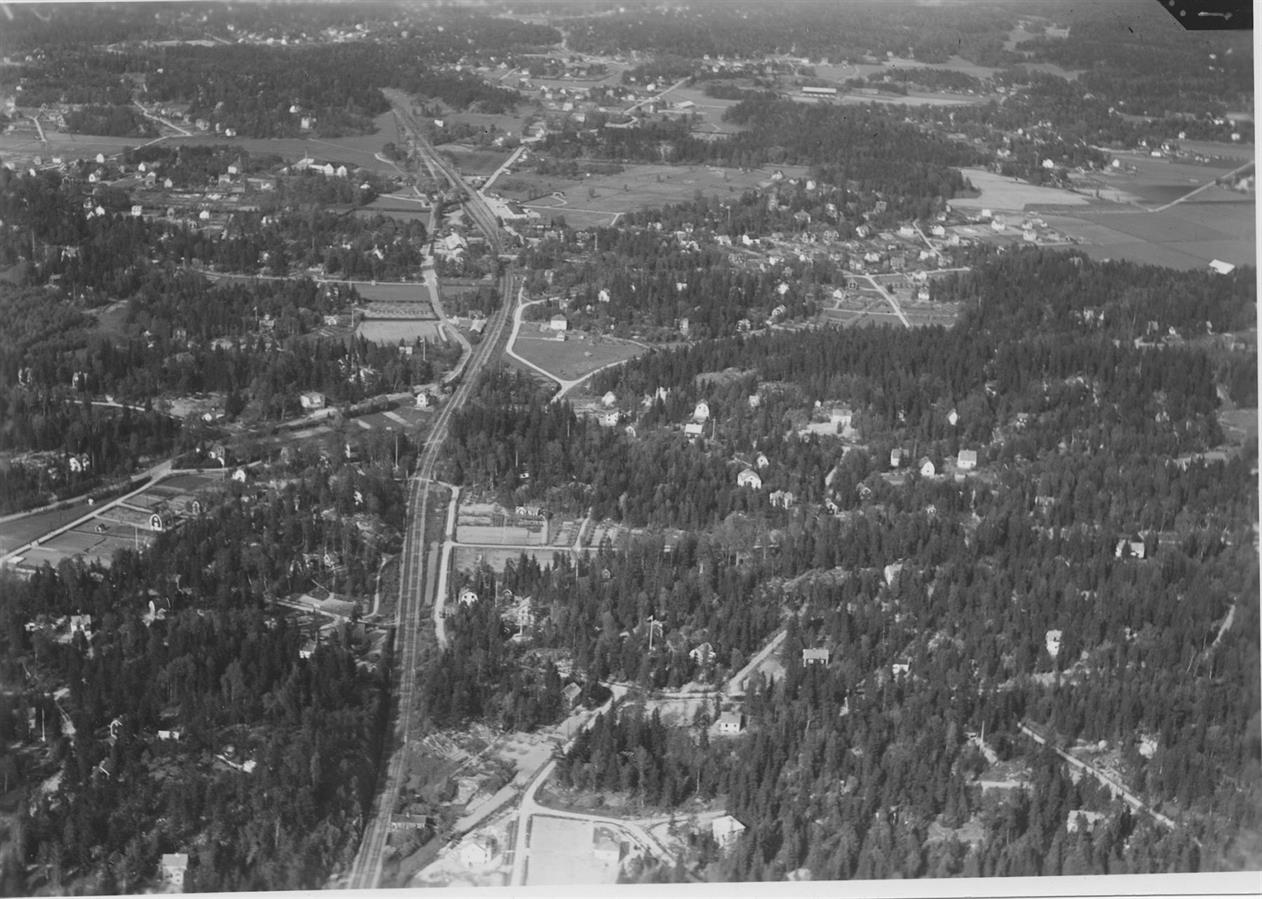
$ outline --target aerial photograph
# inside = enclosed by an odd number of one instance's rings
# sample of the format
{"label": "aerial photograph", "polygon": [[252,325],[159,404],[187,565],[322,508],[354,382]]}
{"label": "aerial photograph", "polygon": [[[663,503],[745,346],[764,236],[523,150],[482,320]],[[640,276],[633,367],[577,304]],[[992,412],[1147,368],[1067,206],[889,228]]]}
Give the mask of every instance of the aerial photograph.
{"label": "aerial photograph", "polygon": [[1151,895],[1157,879],[1262,886],[1262,666],[1260,662],[1255,77],[1251,12],[1184,0],[449,0],[0,3],[0,897],[441,888],[478,892],[731,884],[815,896],[900,879],[918,896],[945,882],[968,895],[1084,874],[1110,894]]}

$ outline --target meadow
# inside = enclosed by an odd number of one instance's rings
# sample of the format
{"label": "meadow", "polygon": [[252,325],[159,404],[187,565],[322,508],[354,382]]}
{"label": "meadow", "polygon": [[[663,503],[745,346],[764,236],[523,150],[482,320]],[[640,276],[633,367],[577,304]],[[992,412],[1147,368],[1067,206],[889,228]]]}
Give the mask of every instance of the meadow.
{"label": "meadow", "polygon": [[[690,197],[699,192],[706,195],[739,194],[771,178],[776,168],[746,170],[705,166],[633,165],[616,174],[590,176],[579,181],[555,176],[543,176],[527,171],[504,177],[496,186],[497,192],[538,212],[546,220],[559,214],[570,226],[610,225],[623,214],[641,209],[665,206]],[[808,169],[802,166],[784,166],[780,168],[788,178],[804,175]]]}
{"label": "meadow", "polygon": [[608,365],[632,358],[644,352],[644,348],[640,345],[607,337],[578,339],[572,332],[566,341],[525,334],[526,324],[513,347],[515,352],[562,380],[576,380]]}

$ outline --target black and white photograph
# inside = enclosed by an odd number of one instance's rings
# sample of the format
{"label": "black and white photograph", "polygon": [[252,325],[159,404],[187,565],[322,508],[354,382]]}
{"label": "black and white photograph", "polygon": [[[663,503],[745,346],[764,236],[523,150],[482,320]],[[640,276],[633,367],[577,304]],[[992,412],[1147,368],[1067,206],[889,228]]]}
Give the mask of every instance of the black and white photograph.
{"label": "black and white photograph", "polygon": [[0,3],[0,897],[447,889],[447,895],[1033,896],[1262,894],[1262,681],[1259,557],[1255,47],[1251,0],[199,0]]}

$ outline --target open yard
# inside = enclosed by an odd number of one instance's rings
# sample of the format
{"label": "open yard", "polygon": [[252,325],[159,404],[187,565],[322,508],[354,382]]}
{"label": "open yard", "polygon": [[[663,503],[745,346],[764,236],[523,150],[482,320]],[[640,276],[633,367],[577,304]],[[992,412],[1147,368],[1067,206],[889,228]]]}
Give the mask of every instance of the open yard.
{"label": "open yard", "polygon": [[582,332],[567,332],[567,340],[561,341],[533,330],[530,323],[525,322],[513,348],[518,354],[562,380],[576,380],[610,364],[632,358],[644,352],[644,346],[615,338],[589,335]]}
{"label": "open yard", "polygon": [[[637,165],[627,167],[618,174],[587,177],[581,181],[526,172],[516,173],[497,183],[497,191],[508,198],[521,201],[546,219],[560,214],[572,226],[608,225],[626,212],[670,204],[699,192],[706,195],[731,194],[736,195],[771,178],[775,168],[747,170],[701,166]],[[782,170],[788,178],[805,174],[806,167],[784,166]]]}

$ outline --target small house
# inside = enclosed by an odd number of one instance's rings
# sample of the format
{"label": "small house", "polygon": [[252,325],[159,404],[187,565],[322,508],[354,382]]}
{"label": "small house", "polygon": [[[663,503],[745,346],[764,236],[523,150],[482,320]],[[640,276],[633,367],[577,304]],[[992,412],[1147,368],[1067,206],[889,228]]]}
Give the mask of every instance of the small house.
{"label": "small house", "polygon": [[927,457],[924,457],[919,460],[918,466],[921,477],[932,477],[936,475],[936,467],[932,460]]}
{"label": "small house", "polygon": [[549,324],[549,328],[556,332],[564,332],[568,330],[569,326],[568,319],[563,315],[558,314],[551,317]]}
{"label": "small house", "polygon": [[977,450],[960,450],[957,457],[957,469],[961,471],[968,471],[976,469],[978,461]]}
{"label": "small house", "polygon": [[303,392],[299,397],[302,409],[306,411],[320,410],[326,407],[327,399],[324,394],[316,391]]}
{"label": "small house", "polygon": [[752,468],[746,468],[739,473],[737,477],[737,486],[756,490],[762,489],[762,479]]}
{"label": "small house", "polygon": [[689,422],[684,425],[684,431],[685,435],[691,438],[699,437],[703,434],[704,426],[698,422]]}
{"label": "small house", "polygon": [[703,642],[689,651],[689,658],[696,664],[701,667],[705,667],[709,664],[713,657],[713,652],[712,645],[708,642]]}
{"label": "small house", "polygon": [[601,403],[606,409],[613,408],[617,403],[617,399],[616,394],[612,391],[608,391],[602,396]]}
{"label": "small house", "polygon": [[419,410],[425,410],[430,408],[431,402],[429,394],[423,391],[417,394],[415,400],[415,408]]}
{"label": "small house", "polygon": [[466,587],[459,592],[458,597],[458,601],[461,606],[470,606],[477,602],[479,598],[477,593],[470,588]]}
{"label": "small house", "polygon": [[162,855],[160,863],[161,876],[164,883],[176,889],[182,889],[184,884],[185,876],[188,866],[188,853],[171,853]]}
{"label": "small house", "polygon": [[739,837],[746,829],[745,825],[737,819],[730,815],[724,815],[712,821],[712,835],[716,843],[723,849],[728,848],[736,842]]}
{"label": "small house", "polygon": [[802,650],[802,664],[805,666],[820,664],[826,666],[829,664],[831,656],[830,650],[826,648],[807,648]]}
{"label": "small house", "polygon": [[695,405],[692,419],[696,422],[706,422],[710,417],[710,407],[706,401],[702,400]]}
{"label": "small house", "polygon": [[897,447],[891,450],[889,460],[890,468],[895,469],[900,468],[903,460],[903,450]]}
{"label": "small house", "polygon": [[716,721],[716,727],[719,734],[730,735],[735,735],[743,732],[745,725],[744,715],[738,712],[723,712]]}
{"label": "small house", "polygon": [[562,691],[562,695],[564,702],[564,706],[567,710],[571,710],[575,708],[580,704],[583,690],[577,683],[569,683]]}
{"label": "small house", "polygon": [[474,838],[461,843],[459,853],[462,864],[468,868],[482,868],[490,864],[496,853],[495,841],[490,838]]}

